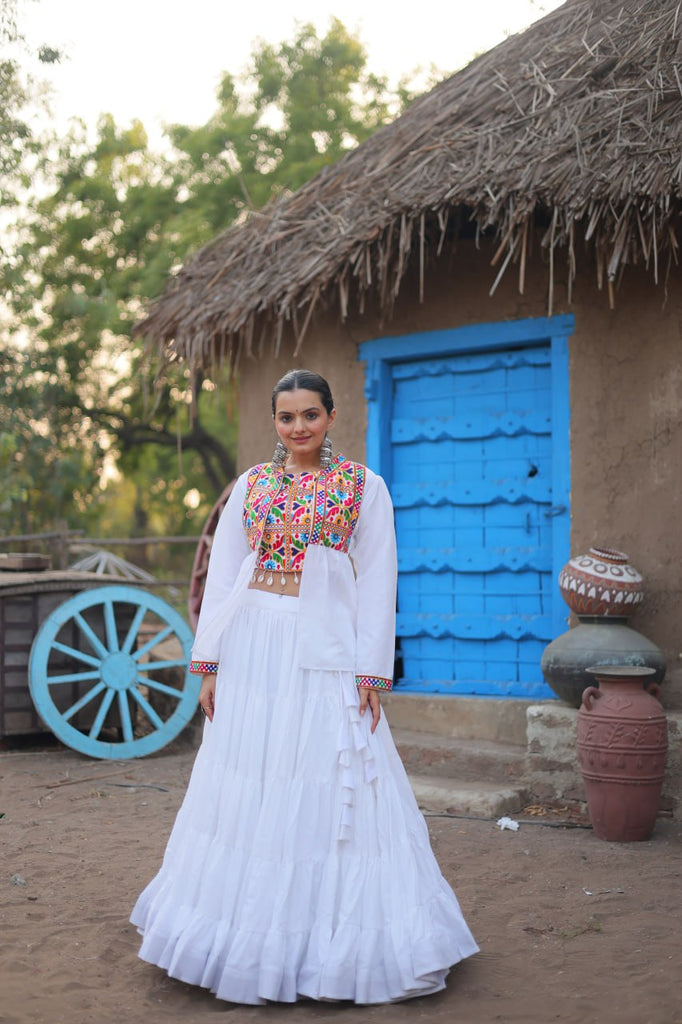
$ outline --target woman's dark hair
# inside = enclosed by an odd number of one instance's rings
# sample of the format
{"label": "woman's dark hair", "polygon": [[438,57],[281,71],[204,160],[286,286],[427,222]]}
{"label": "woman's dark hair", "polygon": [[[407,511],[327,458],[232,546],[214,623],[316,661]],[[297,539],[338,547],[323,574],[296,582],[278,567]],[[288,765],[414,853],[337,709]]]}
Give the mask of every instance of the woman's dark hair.
{"label": "woman's dark hair", "polygon": [[328,414],[335,408],[329,384],[321,375],[305,369],[296,369],[289,371],[278,381],[273,389],[271,402],[273,417],[276,411],[276,401],[279,394],[301,389],[314,392],[319,395],[322,404]]}

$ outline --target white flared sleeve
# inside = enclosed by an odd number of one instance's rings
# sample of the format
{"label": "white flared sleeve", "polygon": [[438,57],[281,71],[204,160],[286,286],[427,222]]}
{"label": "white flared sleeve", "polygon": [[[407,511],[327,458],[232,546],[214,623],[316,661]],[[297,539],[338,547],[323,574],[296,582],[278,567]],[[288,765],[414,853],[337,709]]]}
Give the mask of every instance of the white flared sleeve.
{"label": "white flared sleeve", "polygon": [[397,572],[397,557],[393,507],[388,490],[382,478],[368,470],[364,494],[350,552],[356,575],[356,647],[355,672],[357,685],[391,689],[394,669]]}
{"label": "white flared sleeve", "polygon": [[192,663],[207,664],[217,664],[222,632],[219,622],[224,621],[224,613],[237,578],[246,558],[251,554],[243,522],[243,510],[248,472],[239,477],[221,514],[214,535],[209,561],[205,586],[192,654]]}

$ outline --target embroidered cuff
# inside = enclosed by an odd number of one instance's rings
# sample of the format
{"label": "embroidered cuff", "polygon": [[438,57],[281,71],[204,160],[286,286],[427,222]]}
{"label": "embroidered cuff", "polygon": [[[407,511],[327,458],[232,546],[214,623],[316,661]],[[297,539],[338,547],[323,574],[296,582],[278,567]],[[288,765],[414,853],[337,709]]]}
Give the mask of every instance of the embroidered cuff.
{"label": "embroidered cuff", "polygon": [[218,662],[198,661],[190,661],[189,671],[194,674],[217,673],[218,669]]}
{"label": "embroidered cuff", "polygon": [[391,690],[392,686],[392,680],[386,678],[363,675],[356,675],[355,679],[357,687],[367,687],[387,690]]}

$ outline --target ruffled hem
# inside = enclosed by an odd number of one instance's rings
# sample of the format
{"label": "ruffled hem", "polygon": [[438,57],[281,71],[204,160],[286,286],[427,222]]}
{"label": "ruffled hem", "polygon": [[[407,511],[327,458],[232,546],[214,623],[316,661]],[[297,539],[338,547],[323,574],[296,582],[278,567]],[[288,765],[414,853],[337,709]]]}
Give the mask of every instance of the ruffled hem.
{"label": "ruffled hem", "polygon": [[[131,919],[143,936],[139,957],[166,970],[171,977],[209,989],[221,1000],[256,1005],[269,1001],[294,1002],[303,997],[316,1000],[349,1000],[362,1005],[399,1001],[442,990],[450,967],[479,949],[464,928],[459,945],[453,945],[452,910],[446,898],[433,897],[429,905],[407,912],[401,908],[399,920],[383,921],[381,927],[359,926],[350,921],[331,930],[329,922],[319,918],[312,928],[286,931],[274,926],[262,931],[224,922],[184,904],[165,914],[139,901]],[[151,903],[162,906],[166,893],[161,889]]]}

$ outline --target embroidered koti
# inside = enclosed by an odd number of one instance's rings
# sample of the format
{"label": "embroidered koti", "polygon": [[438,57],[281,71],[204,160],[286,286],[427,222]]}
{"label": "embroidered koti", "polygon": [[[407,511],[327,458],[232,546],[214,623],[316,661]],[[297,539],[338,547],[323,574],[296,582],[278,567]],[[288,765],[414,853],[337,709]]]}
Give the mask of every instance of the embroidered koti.
{"label": "embroidered koti", "polygon": [[262,568],[287,572],[301,570],[308,544],[318,544],[347,553],[360,510],[364,490],[365,467],[337,455],[328,470],[294,476],[269,463],[254,467],[248,474],[247,491],[243,513],[244,525],[251,550],[259,551],[258,565]]}
{"label": "embroidered koti", "polygon": [[367,468],[337,455],[328,469],[294,476],[270,464],[261,464],[242,474],[236,482],[214,534],[203,600],[192,657],[195,661],[216,664],[220,660],[223,628],[253,578],[265,573],[304,571],[300,591],[297,633],[298,665],[317,670],[352,671],[359,686],[390,690],[394,657],[397,566],[392,504],[384,481]]}

